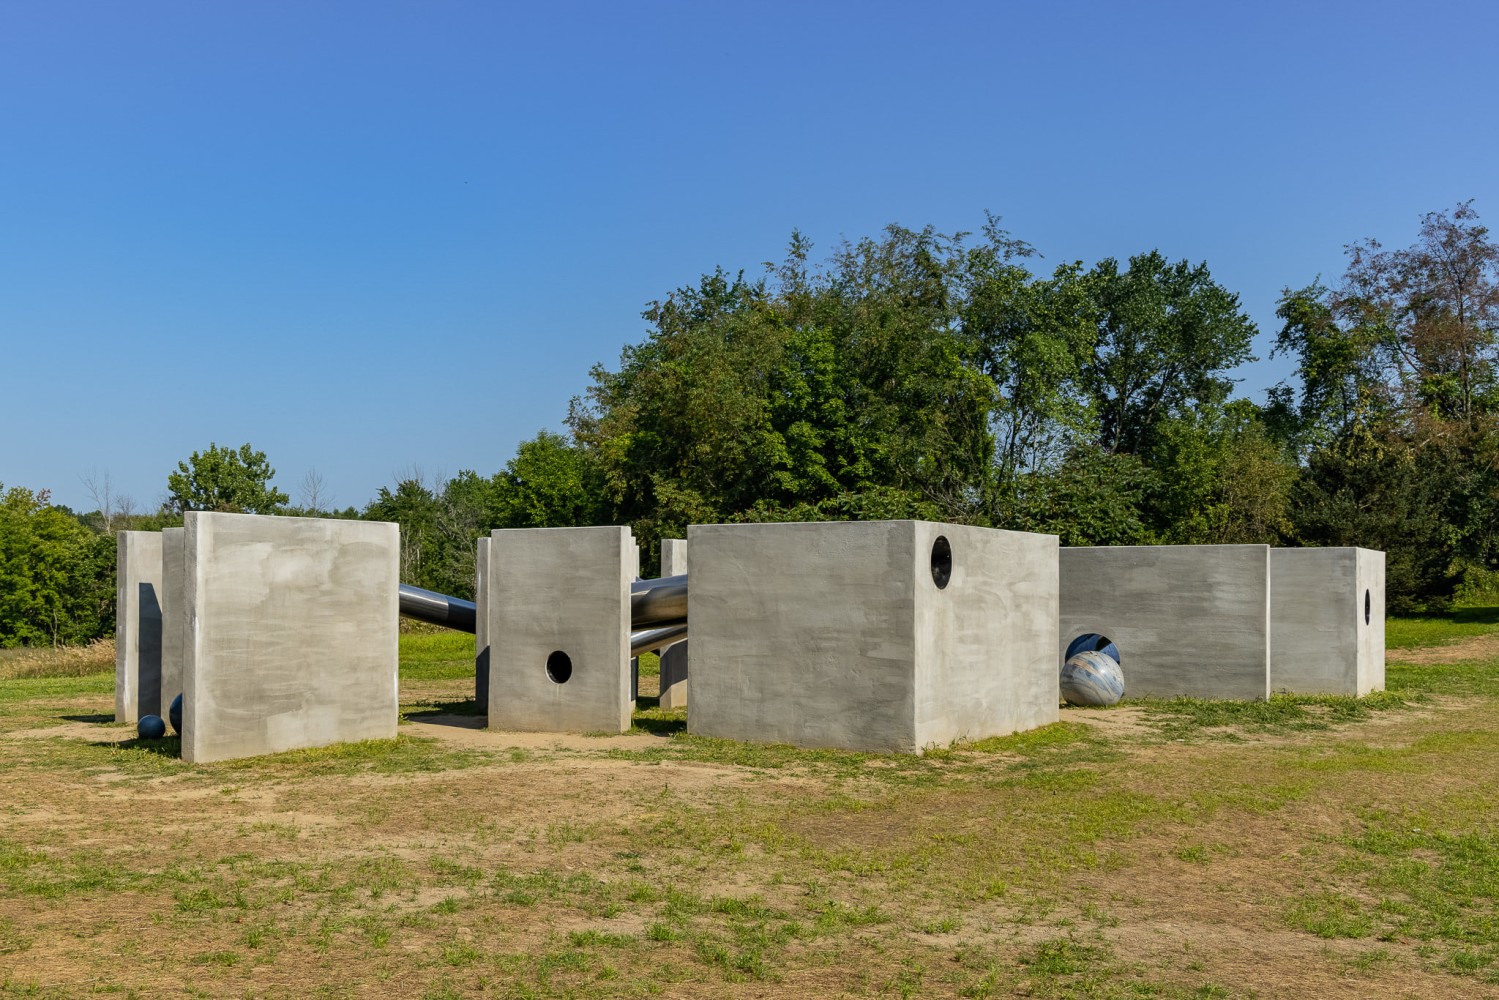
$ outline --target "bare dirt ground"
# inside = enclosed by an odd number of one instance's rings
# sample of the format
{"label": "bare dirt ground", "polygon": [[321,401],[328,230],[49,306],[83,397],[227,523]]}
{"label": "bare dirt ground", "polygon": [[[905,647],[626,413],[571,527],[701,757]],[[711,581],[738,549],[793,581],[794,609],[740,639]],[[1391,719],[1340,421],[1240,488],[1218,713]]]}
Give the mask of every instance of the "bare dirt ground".
{"label": "bare dirt ground", "polygon": [[195,768],[99,719],[111,710],[106,696],[54,692],[0,701],[0,996],[655,996],[1499,997],[1493,924],[1499,724],[1490,699],[1442,697],[1330,729],[1290,732],[1228,731],[1165,740],[1144,708],[1067,713],[1050,736],[912,759],[746,747],[640,731],[621,736],[488,733],[477,718],[431,707],[463,702],[466,683],[429,681],[403,690],[411,719],[398,741]]}

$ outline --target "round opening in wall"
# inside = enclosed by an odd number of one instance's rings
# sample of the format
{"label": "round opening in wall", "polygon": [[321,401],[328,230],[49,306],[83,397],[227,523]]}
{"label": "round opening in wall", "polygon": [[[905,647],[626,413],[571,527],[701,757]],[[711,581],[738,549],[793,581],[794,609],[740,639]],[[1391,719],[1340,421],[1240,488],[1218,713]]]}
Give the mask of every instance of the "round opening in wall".
{"label": "round opening in wall", "polygon": [[931,569],[933,580],[939,590],[946,587],[950,581],[952,570],[952,552],[950,544],[946,536],[938,536],[933,544],[931,554]]}
{"label": "round opening in wall", "polygon": [[1364,618],[1366,625],[1371,624],[1371,616],[1372,608],[1370,591],[1366,588],[1364,604]]}
{"label": "round opening in wall", "polygon": [[1122,658],[1117,646],[1110,638],[1098,633],[1086,633],[1073,640],[1069,645],[1063,657],[1063,662],[1082,652],[1098,652],[1111,658],[1116,662],[1122,662]]}
{"label": "round opening in wall", "polygon": [[552,681],[559,684],[567,682],[572,675],[573,667],[570,657],[565,652],[558,650],[548,656],[546,666],[547,675]]}

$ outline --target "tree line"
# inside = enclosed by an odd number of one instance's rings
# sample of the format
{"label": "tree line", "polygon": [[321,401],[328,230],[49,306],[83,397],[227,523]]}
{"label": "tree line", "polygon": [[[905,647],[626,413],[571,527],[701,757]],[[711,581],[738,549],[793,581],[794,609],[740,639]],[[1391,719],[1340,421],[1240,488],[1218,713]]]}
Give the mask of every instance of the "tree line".
{"label": "tree line", "polygon": [[1442,606],[1463,587],[1488,588],[1499,563],[1499,367],[1499,250],[1470,203],[1424,216],[1412,245],[1388,250],[1370,239],[1350,245],[1341,279],[1282,290],[1273,354],[1291,360],[1295,375],[1256,400],[1235,396],[1231,372],[1250,360],[1256,326],[1207,266],[1155,252],[1042,268],[1037,252],[990,217],[975,235],[894,226],[814,260],[811,244],[794,232],[783,259],[756,276],[716,270],[648,305],[645,338],[624,348],[617,367],[595,366],[585,395],[572,401],[563,433],[544,431],[521,445],[502,471],[433,480],[407,473],[359,509],[324,510],[315,478],[298,505],[269,484],[274,474],[263,452],[210,445],[168,475],[168,503],[151,515],[73,514],[22,488],[0,489],[0,644],[71,641],[113,629],[112,530],[166,526],[191,509],[370,518],[401,523],[403,580],[463,597],[473,594],[473,537],[492,528],[629,523],[655,556],[661,538],[680,537],[690,523],[914,517],[1055,533],[1068,545],[1249,543],[1364,546],[1385,550],[1391,607]]}

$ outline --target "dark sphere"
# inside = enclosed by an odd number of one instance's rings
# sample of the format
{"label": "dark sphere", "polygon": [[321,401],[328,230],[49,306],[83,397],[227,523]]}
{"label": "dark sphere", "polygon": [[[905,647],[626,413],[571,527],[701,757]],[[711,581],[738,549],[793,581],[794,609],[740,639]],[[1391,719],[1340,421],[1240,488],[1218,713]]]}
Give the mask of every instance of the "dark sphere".
{"label": "dark sphere", "polygon": [[147,715],[139,718],[137,730],[140,739],[160,739],[166,735],[166,723],[157,715]]}
{"label": "dark sphere", "polygon": [[174,699],[169,708],[169,717],[173,731],[180,734],[182,730],[182,719],[183,697],[180,693]]}

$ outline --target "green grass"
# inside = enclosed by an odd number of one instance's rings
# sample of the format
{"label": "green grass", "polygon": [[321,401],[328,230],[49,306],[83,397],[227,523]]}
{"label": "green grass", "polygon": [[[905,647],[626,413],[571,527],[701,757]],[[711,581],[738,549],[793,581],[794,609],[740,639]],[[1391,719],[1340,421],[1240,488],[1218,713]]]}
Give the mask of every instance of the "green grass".
{"label": "green grass", "polygon": [[400,677],[404,680],[452,680],[472,677],[475,667],[475,637],[468,633],[436,628],[431,630],[405,631],[399,635]]}
{"label": "green grass", "polygon": [[1499,606],[1485,606],[1455,607],[1449,610],[1388,617],[1386,621],[1386,647],[1391,650],[1438,646],[1457,640],[1481,635],[1499,630]]}

